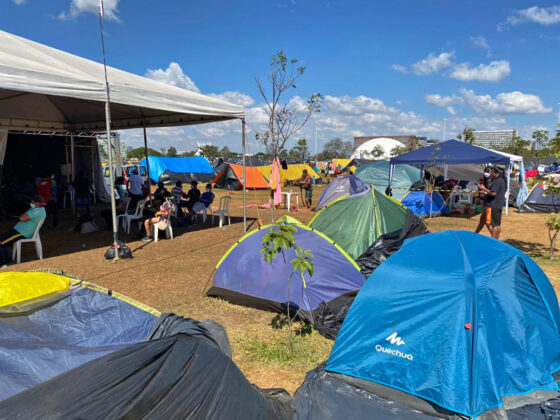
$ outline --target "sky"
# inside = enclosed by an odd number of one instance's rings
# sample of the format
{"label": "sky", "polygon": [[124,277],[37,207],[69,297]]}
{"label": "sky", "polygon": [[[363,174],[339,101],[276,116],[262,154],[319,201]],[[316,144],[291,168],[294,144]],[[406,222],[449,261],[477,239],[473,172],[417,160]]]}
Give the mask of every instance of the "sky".
{"label": "sky", "polygon": [[[288,146],[305,137],[314,153],[316,138],[319,151],[328,140],[337,137],[350,142],[354,136],[408,134],[440,139],[444,136],[452,139],[467,126],[476,129],[518,129],[522,137],[529,139],[534,129],[554,130],[559,118],[560,6],[559,1],[491,0],[394,0],[385,2],[366,0],[163,0],[104,0],[105,11],[104,30],[108,65],[245,106],[250,154],[263,150],[254,135],[266,126],[265,106],[256,86],[255,78],[263,80],[273,54],[283,50],[307,69],[295,87],[287,92],[284,101],[297,106],[316,92],[324,97],[323,107],[292,140]],[[96,61],[102,61],[96,0],[3,0],[0,29]],[[148,131],[150,146],[156,149],[173,146],[179,150],[195,150],[198,143],[210,143],[240,152],[240,121],[231,121],[184,128],[153,128]],[[122,137],[130,147],[143,145],[142,133],[137,130],[122,131]]]}

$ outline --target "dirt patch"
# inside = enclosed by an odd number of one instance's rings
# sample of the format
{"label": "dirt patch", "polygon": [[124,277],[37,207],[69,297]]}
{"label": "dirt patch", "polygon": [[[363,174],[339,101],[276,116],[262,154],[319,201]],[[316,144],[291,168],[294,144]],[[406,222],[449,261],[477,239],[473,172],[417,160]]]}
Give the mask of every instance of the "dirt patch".
{"label": "dirt patch", "polygon": [[[163,312],[171,312],[198,319],[213,319],[225,327],[231,340],[234,360],[251,382],[263,387],[282,387],[292,392],[302,383],[306,372],[328,357],[333,343],[315,332],[297,337],[295,358],[286,353],[288,333],[286,328],[278,329],[271,324],[276,314],[249,308],[233,305],[218,299],[203,297],[204,289],[210,282],[215,266],[224,253],[243,235],[242,211],[242,193],[217,191],[217,198],[226,195],[232,197],[231,214],[232,224],[224,229],[217,228],[217,218],[213,227],[210,219],[189,229],[174,229],[175,240],[162,239],[157,243],[145,244],[136,238],[135,226],[131,235],[120,234],[133,251],[134,259],[115,262],[105,260],[102,256],[111,243],[111,231],[105,231],[88,235],[77,234],[70,230],[76,219],[68,209],[61,212],[61,225],[54,230],[48,221],[41,232],[45,259],[37,262],[32,244],[24,245],[21,265],[8,268],[23,271],[41,268],[56,268],[70,271],[86,280],[117,291],[154,307]],[[547,260],[547,233],[543,215],[512,213],[503,219],[503,240],[531,255],[544,270],[559,291],[560,285],[560,263]],[[446,218],[427,221],[430,231],[453,229],[475,230],[478,218]],[[270,223],[270,210],[249,208],[247,212],[249,229],[257,228],[257,219]],[[264,191],[249,191],[246,203],[261,205],[268,201],[268,193]],[[306,223],[313,217],[314,212],[300,211],[291,215]],[[314,202],[316,202],[323,188],[319,186],[314,189]],[[105,225],[98,216],[102,205],[93,210],[101,226]],[[13,225],[11,220],[0,223],[1,230]],[[276,211],[276,217],[289,213],[284,209]]]}

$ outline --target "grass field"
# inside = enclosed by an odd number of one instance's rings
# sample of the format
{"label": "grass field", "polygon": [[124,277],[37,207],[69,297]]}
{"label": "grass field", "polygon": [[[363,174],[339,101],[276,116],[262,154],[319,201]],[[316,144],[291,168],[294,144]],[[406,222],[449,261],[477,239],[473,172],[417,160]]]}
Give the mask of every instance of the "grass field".
{"label": "grass field", "polygon": [[[23,271],[42,268],[55,268],[67,270],[86,280],[117,291],[147,304],[163,312],[171,312],[197,319],[213,319],[226,328],[232,345],[234,360],[251,381],[262,387],[282,387],[293,393],[303,380],[306,372],[327,358],[333,343],[299,323],[295,324],[294,355],[288,350],[288,329],[279,326],[277,314],[230,304],[226,302],[202,296],[210,281],[216,263],[243,233],[242,214],[242,193],[217,191],[217,198],[229,194],[232,198],[232,225],[223,230],[211,225],[210,220],[191,229],[174,229],[175,239],[171,241],[163,239],[156,243],[144,243],[136,239],[134,235],[122,235],[134,252],[134,259],[115,262],[104,260],[103,255],[111,242],[111,232],[107,231],[82,236],[69,230],[76,220],[70,211],[61,212],[63,223],[53,230],[48,222],[41,232],[45,258],[42,262],[35,260],[33,245],[24,245],[22,265],[13,265],[7,269]],[[530,255],[543,268],[558,292],[560,285],[560,263],[547,259],[548,247],[547,231],[544,222],[546,215],[516,213],[514,209],[503,221],[502,239]],[[428,228],[433,232],[449,229],[475,230],[478,218],[442,217],[427,221]],[[257,218],[270,223],[270,211],[248,208],[249,229],[257,228]],[[269,199],[266,191],[249,191],[247,204],[263,204]],[[314,214],[308,210],[291,214],[303,222],[308,222]],[[0,230],[11,226],[14,222],[1,222]],[[322,187],[315,187],[315,202],[322,191]],[[276,217],[287,214],[286,210],[277,210]],[[441,258],[449,258],[441,249]]]}

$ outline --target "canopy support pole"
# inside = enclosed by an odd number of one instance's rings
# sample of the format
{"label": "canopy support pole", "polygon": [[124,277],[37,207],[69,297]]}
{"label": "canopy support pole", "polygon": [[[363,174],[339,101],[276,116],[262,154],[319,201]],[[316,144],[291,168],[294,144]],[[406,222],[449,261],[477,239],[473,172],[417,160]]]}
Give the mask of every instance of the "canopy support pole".
{"label": "canopy support pole", "polygon": [[111,213],[112,217],[113,233],[114,260],[120,259],[117,250],[119,248],[118,239],[118,229],[116,213],[116,207],[114,179],[113,154],[111,136],[110,96],[110,89],[108,80],[103,33],[103,16],[102,9],[103,5],[102,0],[100,2],[101,7],[99,15],[100,31],[103,57],[106,92],[105,115],[106,130],[108,143],[108,156],[109,160],[110,182]]}
{"label": "canopy support pole", "polygon": [[93,137],[91,140],[92,144],[90,156],[91,158],[92,179],[93,199],[93,203],[97,205],[96,196],[96,182],[95,171],[94,158],[94,154],[93,143],[95,140]]}
{"label": "canopy support pole", "polygon": [[448,173],[449,165],[446,163],[444,163],[443,173],[444,179],[445,182],[448,178]]}
{"label": "canopy support pole", "polygon": [[[70,151],[71,163],[71,175],[72,183],[75,181],[76,177],[75,156],[75,145],[74,136],[72,132],[70,135],[70,147],[71,153]],[[75,205],[75,192],[72,194],[71,205],[73,212],[77,211],[76,210]],[[74,188],[72,184],[71,188]]]}
{"label": "canopy support pole", "polygon": [[506,191],[505,204],[505,216],[509,215],[509,201],[510,185],[511,171],[513,163],[511,160],[507,167]]}
{"label": "canopy support pole", "polygon": [[143,128],[144,144],[146,163],[147,176],[148,186],[148,190],[150,206],[151,207],[153,208],[152,196],[151,191],[151,184],[149,159],[148,154],[147,137],[146,124],[144,119],[142,122]]}
{"label": "canopy support pole", "polygon": [[247,230],[247,209],[246,204],[247,206],[246,199],[246,123],[244,118],[241,120],[242,124],[242,146],[243,168],[243,231],[246,232]]}
{"label": "canopy support pole", "polygon": [[3,165],[5,157],[6,149],[7,149],[8,131],[6,130],[0,130],[0,186],[2,181]]}

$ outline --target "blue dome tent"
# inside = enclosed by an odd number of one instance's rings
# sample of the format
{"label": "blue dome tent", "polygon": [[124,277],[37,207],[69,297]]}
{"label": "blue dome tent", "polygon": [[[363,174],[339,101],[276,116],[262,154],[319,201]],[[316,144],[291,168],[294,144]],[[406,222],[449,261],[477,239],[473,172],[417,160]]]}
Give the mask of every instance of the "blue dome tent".
{"label": "blue dome tent", "polygon": [[[367,185],[372,185],[380,192],[385,193],[389,183],[388,175],[390,168],[390,163],[386,160],[376,161],[360,167],[355,171],[355,175]],[[421,170],[415,167],[408,165],[398,165],[395,168],[391,184],[392,196],[395,200],[400,201],[404,195],[408,192],[412,185],[420,180],[422,176]]]}
{"label": "blue dome tent", "polygon": [[[507,418],[506,410],[518,409],[558,397],[558,385],[554,376],[560,369],[560,313],[555,292],[546,276],[534,261],[518,250],[502,242],[465,231],[446,231],[412,238],[372,274],[357,296],[339,333],[326,367],[327,372],[333,373],[366,390],[437,417],[455,413],[471,417],[494,415],[498,418]],[[444,250],[444,255],[433,251]]]}
{"label": "blue dome tent", "polygon": [[354,175],[345,175],[335,178],[325,189],[319,199],[315,210],[319,210],[337,199],[346,195],[352,195],[360,193],[368,189],[367,185]]}
{"label": "blue dome tent", "polygon": [[402,204],[414,213],[421,218],[429,217],[430,213],[434,216],[444,215],[449,213],[449,210],[443,198],[439,192],[435,191],[431,194],[422,189],[423,190],[411,190],[402,198],[401,203]]}
{"label": "blue dome tent", "polygon": [[[311,277],[307,272],[302,279],[300,272],[292,272],[291,260],[295,258],[294,250],[285,251],[285,263],[281,254],[271,263],[265,262],[261,252],[263,236],[275,225],[268,225],[248,233],[229,249],[217,265],[212,287],[208,290],[207,295],[225,299],[233,303],[279,312],[285,312],[289,304],[291,314],[297,313],[300,318],[312,323],[320,332],[324,333],[321,314],[328,308],[333,313],[338,313],[337,307],[348,304],[347,299],[352,299],[365,281],[356,262],[341,248],[323,234],[306,226],[291,218],[286,218],[285,222],[294,225],[298,230],[295,234],[296,244],[304,250],[310,250],[313,255],[314,272]],[[288,278],[291,286],[290,295],[288,300]]]}

